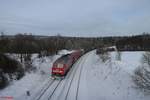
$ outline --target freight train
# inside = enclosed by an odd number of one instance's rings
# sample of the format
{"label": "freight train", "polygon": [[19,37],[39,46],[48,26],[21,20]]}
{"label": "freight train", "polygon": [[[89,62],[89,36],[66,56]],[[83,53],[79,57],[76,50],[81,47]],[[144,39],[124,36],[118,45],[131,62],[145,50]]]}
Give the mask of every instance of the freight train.
{"label": "freight train", "polygon": [[77,50],[69,54],[64,55],[56,60],[53,64],[52,70],[51,74],[53,79],[58,78],[64,78],[67,73],[72,66],[79,58],[83,53],[83,51],[81,50]]}

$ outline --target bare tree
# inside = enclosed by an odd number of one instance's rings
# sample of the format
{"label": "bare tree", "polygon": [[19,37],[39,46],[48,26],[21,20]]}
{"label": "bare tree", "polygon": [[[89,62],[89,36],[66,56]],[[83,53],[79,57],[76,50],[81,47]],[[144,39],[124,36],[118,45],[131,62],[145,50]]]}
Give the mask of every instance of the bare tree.
{"label": "bare tree", "polygon": [[105,61],[111,60],[111,58],[109,52],[108,52],[104,50],[105,51],[100,51],[102,52],[98,54],[100,58],[100,60],[103,62],[107,62]]}
{"label": "bare tree", "polygon": [[150,52],[145,52],[142,57],[142,63],[144,64],[148,64],[150,67]]}
{"label": "bare tree", "polygon": [[116,58],[116,60],[121,61],[121,52],[117,51]]}
{"label": "bare tree", "polygon": [[143,90],[150,93],[150,52],[147,52],[143,54],[142,59],[142,65],[135,70],[135,76],[134,74],[133,79],[138,88],[139,88]]}

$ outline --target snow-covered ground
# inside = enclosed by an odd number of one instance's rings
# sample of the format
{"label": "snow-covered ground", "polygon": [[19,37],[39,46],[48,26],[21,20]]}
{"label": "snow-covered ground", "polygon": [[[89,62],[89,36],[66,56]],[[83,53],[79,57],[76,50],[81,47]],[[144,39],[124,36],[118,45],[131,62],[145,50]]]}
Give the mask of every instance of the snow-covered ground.
{"label": "snow-covered ground", "polygon": [[111,53],[112,60],[110,62],[102,63],[99,58],[95,53],[95,51],[93,51],[89,56],[84,63],[84,65],[81,77],[81,82],[79,92],[79,100],[149,100],[150,98],[150,96],[147,96],[135,88],[135,85],[133,81],[132,80],[132,76],[134,72],[134,69],[140,64],[140,60],[143,52],[122,52],[122,60],[120,61],[115,60],[116,53],[115,52]]}
{"label": "snow-covered ground", "polygon": [[[134,72],[135,69],[140,65],[141,57],[143,53],[144,52],[122,52],[121,55],[121,59],[120,61],[116,60],[116,52],[114,52],[110,53],[111,60],[104,63],[102,62],[101,61],[98,55],[96,55],[95,50],[94,50],[83,56],[73,67],[66,77],[60,84],[51,99],[54,100],[87,100],[149,100],[150,96],[149,95],[145,95],[139,90],[134,87],[136,87],[133,81],[132,80],[132,76]],[[13,96],[15,99],[20,100],[28,100],[26,99],[32,100],[31,97],[26,96],[26,91],[30,89],[31,95],[35,94],[43,88],[48,81],[50,81],[50,75],[52,63],[61,55],[68,53],[66,52],[68,51],[64,50],[59,53],[60,55],[58,55],[51,57],[45,57],[41,59],[38,59],[34,54],[33,61],[33,65],[37,67],[37,71],[34,73],[27,74],[20,80],[15,82],[15,81],[8,87],[0,92],[0,96]],[[59,81],[55,81],[52,87],[48,89],[48,92],[45,92],[45,96],[48,96],[53,91],[50,89],[53,88],[57,85]],[[45,98],[41,100],[46,100],[44,99],[48,97],[43,97],[41,98]],[[67,93],[69,89],[69,93],[67,95]]]}
{"label": "snow-covered ground", "polygon": [[[117,62],[121,64],[121,65],[124,69],[125,71],[125,69],[132,74],[133,74],[133,72],[135,69],[136,68],[141,64],[142,54],[145,52],[143,51],[138,51],[136,52],[121,52],[121,61],[117,61]],[[112,60],[115,61],[116,61],[116,57],[117,53],[118,52],[112,52],[111,55]]]}
{"label": "snow-covered ground", "polygon": [[[32,54],[32,57],[31,58],[33,62],[32,63],[33,66],[36,67],[36,71],[34,71],[30,73],[25,73],[25,76],[20,80],[15,80],[12,82],[11,82],[9,86],[2,90],[0,90],[0,100],[1,100],[1,97],[6,97],[7,100],[7,97],[13,97],[14,100],[24,100],[28,99],[28,97],[26,93],[28,91],[30,91],[31,95],[33,94],[31,93],[35,93],[39,91],[49,80],[51,76],[51,68],[54,61],[61,56],[67,53],[67,52],[69,53],[72,51],[62,50],[58,52],[58,55],[51,56],[39,58],[38,57],[37,58],[38,54]],[[19,61],[18,54],[6,54],[9,56],[12,58],[13,58]]]}

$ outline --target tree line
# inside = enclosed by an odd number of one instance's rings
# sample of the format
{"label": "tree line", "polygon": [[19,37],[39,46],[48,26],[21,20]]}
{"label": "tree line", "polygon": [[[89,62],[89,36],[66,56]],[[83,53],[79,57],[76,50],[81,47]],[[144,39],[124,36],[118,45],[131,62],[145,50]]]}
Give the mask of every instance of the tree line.
{"label": "tree line", "polygon": [[40,53],[41,51],[45,51],[50,54],[58,53],[57,52],[58,50],[65,49],[85,49],[83,50],[87,51],[100,47],[104,46],[108,46],[115,45],[115,42],[120,38],[118,37],[100,37],[96,38],[82,37],[65,37],[60,35],[54,36],[35,36],[31,34],[18,34],[13,36],[1,35],[0,38],[0,52],[7,53]]}
{"label": "tree line", "polygon": [[37,53],[46,52],[47,55],[49,55],[57,53],[58,50],[65,49],[84,49],[85,51],[89,51],[98,48],[103,47],[112,46],[116,45],[118,50],[122,50],[126,51],[131,50],[141,50],[146,51],[150,49],[149,42],[150,44],[150,35],[147,33],[146,35],[145,33],[140,35],[126,36],[118,36],[100,37],[67,37],[59,35],[55,36],[37,36],[30,34],[25,33],[23,34],[17,34],[13,36],[8,36],[1,33],[0,40],[0,52],[5,53],[15,53],[26,54]]}
{"label": "tree line", "polygon": [[150,51],[150,44],[149,46],[150,42],[150,35],[148,34],[143,34],[141,35],[132,36],[128,37],[124,37],[124,38],[119,40],[116,42],[116,46],[119,51]]}

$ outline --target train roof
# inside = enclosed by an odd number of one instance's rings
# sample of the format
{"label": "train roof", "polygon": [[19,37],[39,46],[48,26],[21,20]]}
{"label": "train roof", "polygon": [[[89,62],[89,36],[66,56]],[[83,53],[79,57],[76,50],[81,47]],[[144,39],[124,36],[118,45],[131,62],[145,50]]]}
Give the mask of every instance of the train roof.
{"label": "train roof", "polygon": [[70,54],[66,54],[68,55],[64,55],[56,60],[55,63],[55,64],[60,63],[65,64],[63,63],[67,63],[68,59],[69,61]]}

